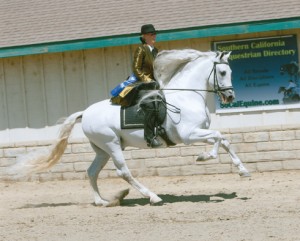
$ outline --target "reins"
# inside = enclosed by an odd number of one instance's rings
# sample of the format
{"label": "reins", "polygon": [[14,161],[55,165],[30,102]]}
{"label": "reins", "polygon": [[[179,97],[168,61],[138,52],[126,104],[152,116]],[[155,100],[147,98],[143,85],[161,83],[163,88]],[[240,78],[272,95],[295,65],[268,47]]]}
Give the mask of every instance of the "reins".
{"label": "reins", "polygon": [[159,90],[167,90],[182,91],[192,91],[194,92],[197,91],[195,92],[200,91],[212,92],[217,93],[217,91],[215,90],[198,89],[183,89],[169,88],[164,88]]}
{"label": "reins", "polygon": [[[213,72],[214,76],[214,88],[213,90],[203,89],[189,89],[171,88],[164,88],[160,89],[160,91],[164,90],[179,91],[192,91],[197,93],[198,92],[204,91],[207,92],[215,93],[219,94],[219,92],[228,90],[232,90],[233,88],[232,86],[224,87],[220,87],[217,76],[216,69],[216,65],[219,64],[227,64],[228,66],[228,63],[222,63],[214,62],[214,64],[212,70],[211,70],[207,80],[209,80]],[[180,114],[181,113],[181,109],[165,101],[164,100],[164,104],[166,108],[170,111],[174,113]],[[202,98],[204,97],[201,94]],[[173,109],[169,108],[172,107]],[[180,121],[179,119],[179,121],[178,124]],[[168,107],[169,106],[171,107]]]}
{"label": "reins", "polygon": [[214,62],[214,65],[208,77],[208,81],[209,80],[213,72],[214,74],[214,88],[213,90],[203,89],[189,89],[171,88],[163,88],[159,90],[166,90],[183,91],[191,91],[195,92],[200,91],[204,91],[213,93],[217,93],[221,91],[232,90],[233,88],[232,86],[224,87],[220,87],[219,83],[218,82],[216,71],[216,65],[219,64],[227,64],[228,66],[228,63],[222,63]]}
{"label": "reins", "polygon": [[[162,88],[158,90],[161,91],[167,90],[174,91],[186,91],[199,92],[203,91],[208,92],[215,93],[219,94],[221,91],[232,90],[233,88],[232,86],[222,87],[220,87],[218,80],[216,69],[216,66],[219,64],[227,64],[228,66],[228,63],[224,63],[214,62],[214,64],[207,79],[208,80],[210,79],[212,74],[215,76],[213,76],[214,80],[214,88],[213,90],[205,89],[191,89],[173,88]],[[165,101],[162,101],[166,108],[168,110],[174,113],[179,114],[181,113],[181,109],[169,103],[164,100]],[[202,98],[204,97],[201,94]],[[178,124],[180,122],[179,120]],[[154,91],[156,90],[151,90]]]}

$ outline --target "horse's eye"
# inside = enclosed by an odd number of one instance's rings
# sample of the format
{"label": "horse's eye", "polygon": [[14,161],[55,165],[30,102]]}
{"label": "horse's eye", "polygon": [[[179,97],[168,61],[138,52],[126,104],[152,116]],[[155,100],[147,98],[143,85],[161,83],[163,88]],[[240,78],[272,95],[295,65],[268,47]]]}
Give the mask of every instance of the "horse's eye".
{"label": "horse's eye", "polygon": [[226,75],[226,71],[221,71],[220,74],[221,76],[225,76]]}

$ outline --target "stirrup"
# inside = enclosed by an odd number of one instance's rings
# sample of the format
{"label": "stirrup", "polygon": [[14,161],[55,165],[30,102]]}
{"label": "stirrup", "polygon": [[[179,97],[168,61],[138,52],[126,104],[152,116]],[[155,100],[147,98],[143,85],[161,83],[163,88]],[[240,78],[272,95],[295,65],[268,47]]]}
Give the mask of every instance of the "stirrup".
{"label": "stirrup", "polygon": [[147,139],[147,146],[153,148],[155,148],[160,146],[163,144],[155,137],[153,137],[149,142]]}
{"label": "stirrup", "polygon": [[158,135],[166,142],[167,146],[174,146],[177,144],[173,142],[169,139],[169,138],[165,130],[162,126],[158,126]]}

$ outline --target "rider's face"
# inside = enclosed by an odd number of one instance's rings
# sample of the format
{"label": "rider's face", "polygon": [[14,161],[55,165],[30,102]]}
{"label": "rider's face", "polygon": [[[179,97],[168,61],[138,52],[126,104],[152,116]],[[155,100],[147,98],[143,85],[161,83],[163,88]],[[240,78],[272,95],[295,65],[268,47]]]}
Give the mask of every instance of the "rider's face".
{"label": "rider's face", "polygon": [[144,34],[144,38],[147,44],[151,46],[153,46],[155,44],[156,40],[156,33],[146,33],[148,34]]}

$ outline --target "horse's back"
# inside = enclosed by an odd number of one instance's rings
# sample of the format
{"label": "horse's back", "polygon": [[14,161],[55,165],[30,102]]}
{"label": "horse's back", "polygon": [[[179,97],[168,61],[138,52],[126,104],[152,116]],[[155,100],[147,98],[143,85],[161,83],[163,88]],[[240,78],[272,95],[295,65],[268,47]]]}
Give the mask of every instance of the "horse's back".
{"label": "horse's back", "polygon": [[110,100],[107,99],[96,103],[90,106],[83,112],[82,121],[82,126],[83,130],[85,133],[92,132],[98,132],[106,128],[114,129],[116,128],[120,128],[120,106],[111,104]]}
{"label": "horse's back", "polygon": [[105,100],[94,104],[87,108],[84,112],[82,118],[82,128],[84,133],[92,143],[109,153],[113,145],[109,145],[112,143],[116,144],[118,139],[122,139],[122,148],[129,146],[133,146],[143,148],[147,148],[146,142],[142,141],[143,139],[143,129],[128,129],[122,130],[120,120],[120,106],[116,105],[112,105],[109,100]]}

